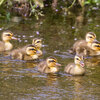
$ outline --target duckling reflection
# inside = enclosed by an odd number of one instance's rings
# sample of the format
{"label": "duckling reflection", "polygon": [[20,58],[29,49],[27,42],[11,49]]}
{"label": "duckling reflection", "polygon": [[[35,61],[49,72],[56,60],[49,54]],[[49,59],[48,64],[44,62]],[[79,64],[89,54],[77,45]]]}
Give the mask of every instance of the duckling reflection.
{"label": "duckling reflection", "polygon": [[[22,65],[23,67],[25,63],[20,62],[22,61],[18,62],[20,61],[17,62],[13,61],[9,59],[10,60],[5,60],[1,62],[0,63],[1,67],[2,65],[1,69],[1,72],[7,72],[5,75],[9,72],[10,72],[11,72],[12,74],[13,70],[22,70],[23,69]],[[17,69],[14,68],[17,66]],[[10,74],[11,73],[9,73],[9,74]]]}
{"label": "duckling reflection", "polygon": [[36,47],[33,45],[27,45],[29,46],[25,46],[25,47],[13,50],[10,54],[12,59],[26,60],[29,60],[34,59],[32,60],[36,59],[37,59],[36,51],[37,51]]}
{"label": "duckling reflection", "polygon": [[66,66],[64,71],[69,74],[74,75],[84,75],[85,73],[84,64],[83,60],[83,56],[79,55],[76,55],[74,59],[74,63],[71,63]]}
{"label": "duckling reflection", "polygon": [[13,33],[10,31],[4,31],[2,35],[2,41],[0,41],[0,52],[3,51],[8,51],[12,49],[13,47],[13,46],[10,42],[11,39],[13,39],[17,40],[17,38],[13,37]]}
{"label": "duckling reflection", "polygon": [[30,62],[32,61],[27,61],[26,63],[26,67],[29,68],[33,68],[37,66],[38,64],[38,62],[32,62],[34,61]]}
{"label": "duckling reflection", "polygon": [[54,57],[49,57],[44,61],[40,62],[38,65],[38,71],[42,72],[43,73],[55,73],[59,71],[58,65],[59,66],[61,66],[61,64],[57,63],[57,59]]}
{"label": "duckling reflection", "polygon": [[35,45],[37,49],[37,56],[39,57],[43,55],[41,54],[43,54],[41,50],[42,44],[42,39],[38,38],[34,38],[32,42],[32,45]]}
{"label": "duckling reflection", "polygon": [[83,88],[85,88],[83,84],[84,82],[84,81],[83,77],[79,76],[75,77],[70,77],[70,81],[71,80],[74,82],[73,85],[74,86],[73,89],[74,92],[73,93],[74,97],[73,100],[83,100],[82,95],[83,95],[83,91],[81,90],[86,90]]}
{"label": "duckling reflection", "polygon": [[[87,50],[89,48],[93,49],[92,48],[91,46],[94,41],[96,41],[96,35],[92,32],[88,32],[86,35],[85,40],[80,40],[75,42],[73,46],[73,52],[77,53],[75,54],[80,54],[80,52],[84,52],[84,50]],[[85,55],[87,55],[86,52]]]}
{"label": "duckling reflection", "polygon": [[[46,80],[46,85],[49,86],[56,86],[58,81],[58,74],[56,73],[49,73],[48,75],[47,73]],[[56,83],[56,84],[55,85],[55,83]]]}

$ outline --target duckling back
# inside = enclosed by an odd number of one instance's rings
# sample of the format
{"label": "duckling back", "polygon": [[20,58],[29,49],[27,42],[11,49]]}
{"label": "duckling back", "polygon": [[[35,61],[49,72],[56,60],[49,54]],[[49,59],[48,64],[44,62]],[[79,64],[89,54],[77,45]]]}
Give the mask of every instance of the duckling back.
{"label": "duckling back", "polygon": [[72,71],[73,66],[75,66],[75,64],[73,63],[71,63],[67,65],[64,70],[66,73],[70,74],[71,69]]}
{"label": "duckling back", "polygon": [[82,52],[83,52],[84,48],[88,47],[87,46],[87,42],[84,40],[78,40],[80,41],[76,41],[73,46],[73,50],[76,54]]}
{"label": "duckling back", "polygon": [[15,59],[24,60],[24,56],[25,54],[22,49],[16,49],[12,51],[11,52],[10,54],[12,59]]}
{"label": "duckling back", "polygon": [[5,45],[4,47],[5,43],[1,41],[0,42],[0,52],[5,51]]}
{"label": "duckling back", "polygon": [[47,66],[46,61],[43,61],[39,63],[37,67],[39,72],[45,73],[45,70]]}
{"label": "duckling back", "polygon": [[76,67],[74,63],[71,63],[67,65],[64,70],[66,73],[73,75],[84,75],[85,73],[85,69],[81,67]]}

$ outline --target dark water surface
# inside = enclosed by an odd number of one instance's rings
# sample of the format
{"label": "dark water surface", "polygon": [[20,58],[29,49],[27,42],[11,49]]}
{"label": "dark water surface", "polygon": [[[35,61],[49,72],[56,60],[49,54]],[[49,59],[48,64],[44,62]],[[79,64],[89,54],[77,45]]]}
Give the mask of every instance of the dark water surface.
{"label": "dark water surface", "polygon": [[[81,16],[83,15],[77,17],[72,15],[67,16],[69,17],[63,16],[59,16],[59,14],[55,15],[49,14],[42,18],[38,21],[32,19],[32,20],[27,19],[29,20],[19,22],[19,23],[0,21],[0,34],[5,30],[11,30],[18,39],[20,41],[12,41],[13,45],[14,43],[14,48],[21,47],[32,42],[33,37],[38,37],[43,38],[43,49],[42,49],[44,54],[41,58],[42,60],[49,56],[55,56],[58,60],[58,62],[62,64],[59,74],[55,75],[52,75],[42,74],[38,72],[36,67],[36,63],[28,62],[21,61],[11,60],[1,54],[0,57],[0,100],[99,100],[100,98],[100,58],[89,58],[85,61],[86,65],[86,76],[74,77],[63,72],[65,66],[69,63],[73,61],[73,59],[74,55],[69,54],[67,50],[71,48],[74,42],[79,39],[83,39],[84,38],[86,33],[90,31],[91,31],[95,32],[97,36],[97,40],[99,40],[100,42],[100,11],[98,10],[94,10],[88,15],[87,13],[85,17]],[[81,17],[85,20],[81,21],[77,20],[79,18],[78,17]]]}

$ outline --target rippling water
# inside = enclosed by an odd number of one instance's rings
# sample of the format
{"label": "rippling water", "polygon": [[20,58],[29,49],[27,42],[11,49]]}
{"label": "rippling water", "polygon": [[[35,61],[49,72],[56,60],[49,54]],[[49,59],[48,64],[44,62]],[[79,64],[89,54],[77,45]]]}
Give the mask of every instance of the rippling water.
{"label": "rippling water", "polygon": [[40,20],[39,21],[33,20],[29,20],[22,22],[18,23],[10,22],[9,23],[3,22],[0,23],[0,33],[6,29],[11,30],[18,39],[18,41],[12,41],[13,45],[14,43],[14,48],[22,47],[23,46],[27,44],[31,44],[32,40],[34,37],[38,37],[43,38],[43,55],[41,58],[41,60],[45,59],[49,56],[55,56],[62,65],[60,68],[60,72],[56,75],[46,74],[42,74],[38,72],[36,67],[38,63],[29,62],[14,60],[10,60],[9,57],[4,57],[4,56],[1,52],[0,59],[0,100],[99,100],[100,96],[100,58],[89,58],[85,60],[86,66],[86,74],[85,76],[75,77],[72,76],[64,73],[64,68],[68,63],[73,62],[73,57],[75,56],[68,53],[68,49],[70,49],[75,41],[79,39],[83,39],[84,38],[86,33],[90,31],[92,31],[96,33],[98,41],[100,41],[100,14],[98,10],[94,11],[91,11],[91,13],[88,17],[88,13],[84,18],[84,22],[81,22],[76,20],[76,16],[61,17],[57,15],[53,15],[47,14],[44,18],[40,18]]}

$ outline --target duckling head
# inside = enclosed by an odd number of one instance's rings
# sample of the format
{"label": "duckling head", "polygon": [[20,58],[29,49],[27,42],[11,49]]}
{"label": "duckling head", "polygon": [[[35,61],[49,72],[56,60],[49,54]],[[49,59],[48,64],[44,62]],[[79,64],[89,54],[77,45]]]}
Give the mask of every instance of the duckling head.
{"label": "duckling head", "polygon": [[13,37],[13,33],[10,31],[6,31],[4,32],[3,32],[2,36],[2,40],[6,42],[11,40],[12,39],[18,40],[16,39],[18,38]]}
{"label": "duckling head", "polygon": [[100,50],[100,42],[93,42],[92,45],[92,49],[96,51]]}
{"label": "duckling head", "polygon": [[47,58],[46,61],[49,68],[59,66],[61,66],[61,64],[57,63],[57,59],[55,57],[51,57],[51,56]]}
{"label": "duckling head", "polygon": [[33,45],[28,45],[26,48],[26,54],[30,56],[32,56],[36,54],[36,50],[37,51],[35,46]]}
{"label": "duckling head", "polygon": [[75,55],[74,61],[76,65],[83,67],[84,67],[83,56],[81,55]]}
{"label": "duckling head", "polygon": [[94,41],[96,41],[96,37],[95,33],[91,32],[88,32],[86,35],[86,42],[91,43]]}
{"label": "duckling head", "polygon": [[34,38],[32,42],[32,44],[36,46],[36,48],[40,49],[42,46],[42,39],[40,38]]}

